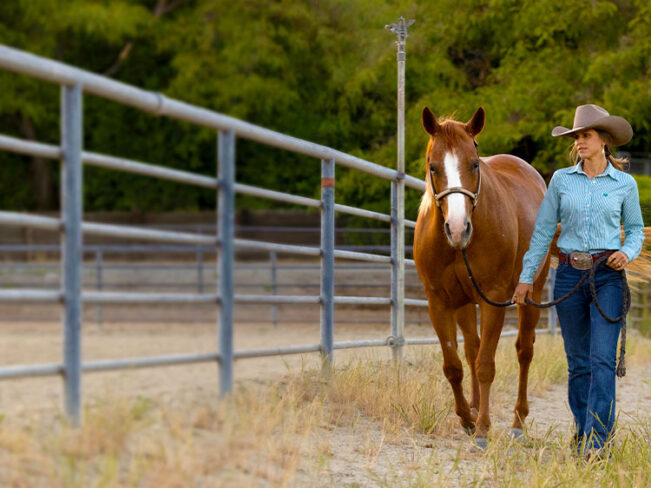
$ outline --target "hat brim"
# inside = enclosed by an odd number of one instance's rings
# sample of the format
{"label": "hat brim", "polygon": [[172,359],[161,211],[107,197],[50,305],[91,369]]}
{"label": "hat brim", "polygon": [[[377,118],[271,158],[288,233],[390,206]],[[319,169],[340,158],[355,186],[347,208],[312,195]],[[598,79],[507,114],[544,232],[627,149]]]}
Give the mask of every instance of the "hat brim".
{"label": "hat brim", "polygon": [[620,146],[626,144],[632,139],[633,133],[632,127],[624,118],[617,116],[608,116],[598,120],[592,124],[586,126],[569,129],[561,126],[554,127],[552,131],[552,136],[557,137],[564,136],[571,137],[578,132],[589,129],[598,129],[609,133],[612,137],[614,146]]}

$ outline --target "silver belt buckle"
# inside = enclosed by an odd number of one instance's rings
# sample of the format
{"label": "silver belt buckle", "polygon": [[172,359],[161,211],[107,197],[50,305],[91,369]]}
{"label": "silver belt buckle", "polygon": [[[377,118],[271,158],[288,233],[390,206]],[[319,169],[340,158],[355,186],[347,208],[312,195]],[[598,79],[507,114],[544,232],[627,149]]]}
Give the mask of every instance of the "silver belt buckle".
{"label": "silver belt buckle", "polygon": [[578,270],[587,270],[592,268],[593,262],[592,255],[588,253],[579,252],[575,252],[570,255],[570,263],[572,267]]}

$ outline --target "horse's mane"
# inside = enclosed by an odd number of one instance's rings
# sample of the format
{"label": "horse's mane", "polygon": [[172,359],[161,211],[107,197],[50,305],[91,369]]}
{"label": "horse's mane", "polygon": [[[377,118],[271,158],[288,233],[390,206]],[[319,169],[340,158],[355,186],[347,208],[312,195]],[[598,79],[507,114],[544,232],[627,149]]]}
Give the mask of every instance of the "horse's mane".
{"label": "horse's mane", "polygon": [[[454,113],[438,121],[440,128],[440,135],[436,135],[446,141],[447,145],[451,147],[456,145],[462,141],[464,132],[463,128],[464,124],[453,119],[455,115]],[[431,208],[434,202],[434,197],[431,192],[430,181],[429,182],[430,175],[428,170],[427,172],[427,161],[425,164],[425,170],[426,190],[422,197],[418,213],[419,214],[428,212]],[[429,154],[432,143],[431,137],[427,145],[426,154]]]}

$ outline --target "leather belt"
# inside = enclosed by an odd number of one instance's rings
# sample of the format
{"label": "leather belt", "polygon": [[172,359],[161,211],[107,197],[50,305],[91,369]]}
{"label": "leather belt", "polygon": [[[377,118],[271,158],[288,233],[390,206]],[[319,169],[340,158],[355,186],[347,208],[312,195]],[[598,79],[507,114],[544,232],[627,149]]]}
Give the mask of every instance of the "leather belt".
{"label": "leather belt", "polygon": [[[603,256],[608,256],[615,252],[614,250],[605,251],[592,254],[586,253],[576,253],[568,254],[561,252],[559,254],[559,263],[569,264],[578,269],[589,269],[590,257],[592,262],[593,263]],[[578,261],[583,261],[583,265],[579,265]],[[587,259],[587,263],[585,262]]]}

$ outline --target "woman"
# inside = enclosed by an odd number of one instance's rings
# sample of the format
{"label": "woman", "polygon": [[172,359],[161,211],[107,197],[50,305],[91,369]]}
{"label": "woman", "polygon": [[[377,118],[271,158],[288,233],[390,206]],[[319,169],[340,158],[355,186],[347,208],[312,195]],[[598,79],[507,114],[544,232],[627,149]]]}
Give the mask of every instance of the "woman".
{"label": "woman", "polygon": [[[610,148],[629,142],[633,134],[630,124],[623,118],[610,115],[605,109],[595,105],[583,105],[576,108],[573,128],[555,127],[551,136],[574,137],[573,153],[574,167],[560,169],[554,173],[538,213],[529,249],[523,259],[523,269],[511,302],[523,304],[532,291],[533,277],[554,236],[559,221],[562,227],[558,243],[560,251],[553,299],[568,293],[595,260],[607,254],[606,266],[601,266],[596,273],[597,298],[604,312],[611,317],[620,316],[622,309],[622,286],[620,272],[640,253],[644,239],[643,224],[636,181],[621,169],[626,160],[614,158]],[[606,446],[613,429],[615,414],[615,366],[617,342],[621,324],[607,322],[595,307],[587,281],[577,292],[556,307],[568,363],[568,401],[574,417],[576,447],[588,454]],[[620,221],[624,225],[625,239],[621,244]]]}

